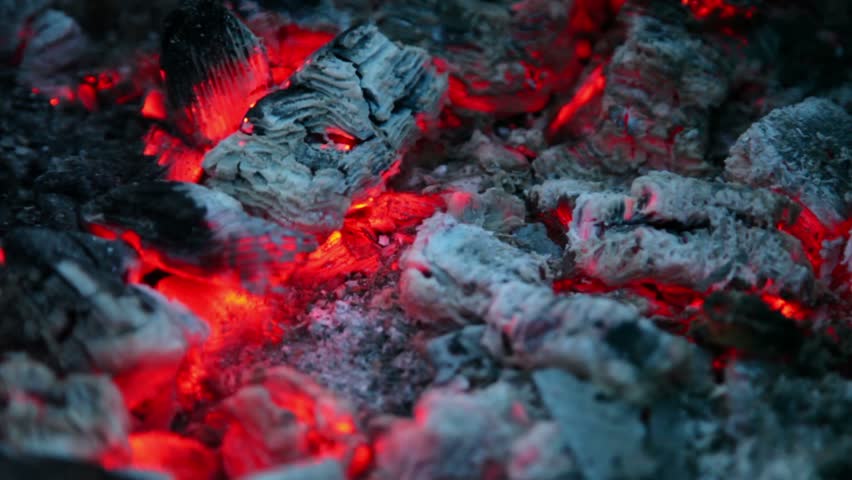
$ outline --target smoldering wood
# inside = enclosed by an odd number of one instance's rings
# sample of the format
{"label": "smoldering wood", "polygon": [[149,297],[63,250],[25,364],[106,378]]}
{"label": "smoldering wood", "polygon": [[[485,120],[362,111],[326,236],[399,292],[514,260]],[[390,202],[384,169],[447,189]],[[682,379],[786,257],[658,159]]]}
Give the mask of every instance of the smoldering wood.
{"label": "smoldering wood", "polygon": [[124,186],[92,201],[83,208],[83,217],[86,222],[116,230],[118,235],[128,232],[138,236],[142,247],[161,256],[165,261],[185,274],[220,282],[240,284],[253,291],[268,290],[290,274],[300,255],[315,250],[317,245],[314,237],[247,214],[239,202],[225,193],[194,184],[173,182],[151,182]]}
{"label": "smoldering wood", "polygon": [[388,170],[419,133],[416,121],[418,115],[434,115],[439,105],[445,82],[427,63],[429,58],[423,50],[393,43],[371,25],[346,31],[318,53],[289,79],[289,87],[265,96],[248,112],[243,130],[232,134],[206,155],[203,166],[207,175],[205,185],[231,195],[242,203],[250,213],[306,232],[326,234],[340,227],[348,206],[367,188],[380,183],[382,173]]}

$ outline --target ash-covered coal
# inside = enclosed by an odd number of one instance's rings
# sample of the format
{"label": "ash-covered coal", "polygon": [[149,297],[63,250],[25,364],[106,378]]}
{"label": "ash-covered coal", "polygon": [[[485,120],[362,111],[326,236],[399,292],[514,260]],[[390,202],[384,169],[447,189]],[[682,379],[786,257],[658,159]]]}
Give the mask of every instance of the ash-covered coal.
{"label": "ash-covered coal", "polygon": [[308,232],[326,234],[340,227],[347,209],[368,188],[381,184],[381,178],[418,135],[417,117],[434,115],[440,103],[445,81],[427,65],[428,57],[423,50],[392,43],[374,27],[366,26],[348,30],[315,55],[288,80],[288,86],[261,99],[248,113],[240,131],[231,135],[206,155],[203,166],[207,177],[204,184],[235,197],[252,213],[278,223]]}

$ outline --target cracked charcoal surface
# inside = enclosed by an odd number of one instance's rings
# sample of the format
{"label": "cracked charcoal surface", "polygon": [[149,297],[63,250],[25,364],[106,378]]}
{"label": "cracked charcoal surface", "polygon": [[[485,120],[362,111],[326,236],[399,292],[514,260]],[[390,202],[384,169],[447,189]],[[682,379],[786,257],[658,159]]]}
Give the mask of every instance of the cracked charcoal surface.
{"label": "cracked charcoal surface", "polygon": [[739,284],[777,295],[782,293],[806,301],[813,301],[817,293],[813,269],[806,258],[799,241],[773,228],[772,219],[781,218],[789,204],[784,198],[765,191],[743,189],[737,186],[681,177],[671,174],[657,173],[634,180],[630,194],[604,193],[583,194],[577,200],[569,233],[569,249],[577,266],[586,274],[614,285],[653,277],[665,283],[684,285],[699,291]]}
{"label": "cracked charcoal surface", "polygon": [[372,27],[364,26],[344,33],[315,55],[309,63],[291,77],[289,87],[265,96],[247,114],[250,133],[236,132],[205,156],[206,185],[234,196],[249,212],[306,232],[329,233],[341,225],[344,214],[354,199],[366,188],[380,183],[380,175],[390,168],[417,135],[416,114],[435,114],[445,82],[426,65],[428,58],[423,50],[394,44]]}
{"label": "cracked charcoal surface", "polygon": [[600,116],[589,135],[572,148],[585,164],[600,165],[610,171],[618,173],[644,169],[666,169],[683,173],[699,173],[710,169],[705,159],[708,147],[711,109],[720,105],[728,93],[730,67],[719,50],[699,35],[688,31],[681,12],[659,2],[651,2],[652,6],[636,9],[625,7],[621,16],[627,23],[626,40],[615,51],[610,62],[605,68],[606,84],[601,99]]}

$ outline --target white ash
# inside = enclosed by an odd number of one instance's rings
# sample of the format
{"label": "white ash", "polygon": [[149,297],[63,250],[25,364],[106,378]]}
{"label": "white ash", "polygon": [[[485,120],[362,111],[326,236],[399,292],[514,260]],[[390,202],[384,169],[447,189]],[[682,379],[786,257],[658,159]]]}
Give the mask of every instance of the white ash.
{"label": "white ash", "polygon": [[0,398],[2,398],[0,440],[4,449],[20,454],[29,454],[97,461],[109,458],[120,461],[129,460],[130,450],[128,442],[129,420],[120,392],[106,377],[86,374],[73,374],[60,379],[45,366],[19,355],[14,355],[0,362]]}
{"label": "white ash", "polygon": [[462,223],[476,225],[499,234],[506,234],[526,224],[526,208],[523,200],[499,188],[489,188],[484,193],[462,192],[455,192],[449,195],[447,203],[447,212],[455,217]]}
{"label": "white ash", "polygon": [[654,278],[664,283],[684,285],[698,291],[723,288],[734,283],[761,289],[775,295],[785,294],[806,301],[813,301],[816,291],[814,272],[798,240],[777,230],[765,220],[756,220],[764,213],[775,219],[783,215],[786,202],[766,192],[749,191],[728,185],[679,177],[669,174],[655,174],[634,180],[631,196],[615,193],[593,193],[578,197],[568,235],[568,248],[578,268],[588,275],[611,285],[620,285],[635,280]]}
{"label": "white ash", "polygon": [[729,179],[752,186],[776,190],[802,202],[826,225],[834,225],[844,221],[852,216],[852,116],[827,99],[810,98],[798,104],[774,110],[750,127],[737,141],[725,162],[725,174]]}
{"label": "white ash", "polygon": [[489,468],[501,469],[510,459],[513,443],[532,426],[514,389],[507,384],[500,382],[480,391],[469,393],[458,392],[447,389],[436,389],[425,392],[415,407],[415,419],[397,419],[377,442],[375,478],[379,480],[428,480],[438,478],[453,480],[483,478]]}
{"label": "white ash", "polygon": [[83,211],[83,218],[87,223],[106,226],[121,233],[127,231],[139,236],[142,248],[155,250],[170,265],[177,268],[181,274],[190,275],[214,282],[237,283],[252,291],[266,291],[279,281],[288,277],[300,255],[314,250],[318,246],[314,237],[247,214],[240,203],[225,193],[192,183],[162,182],[149,182],[120,187],[86,205]]}
{"label": "white ash", "polygon": [[487,384],[495,381],[500,373],[500,369],[497,360],[493,358],[482,344],[482,338],[487,327],[481,325],[471,325],[430,340],[427,345],[427,353],[435,372],[432,385],[441,385],[462,379],[468,383],[479,384]]}
{"label": "white ash", "polygon": [[603,389],[631,401],[646,401],[669,388],[687,386],[705,388],[709,382],[709,363],[701,353],[684,339],[664,333],[647,320],[640,317],[635,308],[608,298],[582,294],[566,296],[556,295],[549,289],[517,283],[505,283],[497,288],[494,301],[487,315],[488,327],[482,341],[495,356],[506,363],[528,369],[555,367],[569,371],[582,378],[586,378]]}
{"label": "white ash", "polygon": [[[427,65],[428,57],[423,50],[394,44],[370,25],[347,31],[315,54],[291,79],[288,87],[263,98],[248,112],[243,131],[232,134],[206,155],[203,165],[208,186],[234,196],[251,213],[310,233],[328,233],[340,227],[345,213],[353,200],[367,188],[380,183],[382,173],[388,170],[419,132],[416,122],[417,114],[435,115],[446,82]],[[351,137],[341,143],[340,136]]]}
{"label": "white ash", "polygon": [[546,288],[549,273],[545,257],[527,253],[501,241],[493,234],[479,227],[460,223],[449,215],[439,213],[427,220],[419,227],[417,236],[411,248],[401,256],[400,302],[408,314],[424,322],[431,323],[449,322],[459,325],[482,322],[493,300],[495,286],[512,281],[541,285]]}

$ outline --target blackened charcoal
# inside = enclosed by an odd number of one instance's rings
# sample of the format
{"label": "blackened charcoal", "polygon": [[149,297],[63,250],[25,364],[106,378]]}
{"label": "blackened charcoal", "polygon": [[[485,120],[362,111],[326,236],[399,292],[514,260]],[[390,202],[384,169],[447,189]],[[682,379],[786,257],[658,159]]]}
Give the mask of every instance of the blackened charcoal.
{"label": "blackened charcoal", "polygon": [[798,104],[774,110],[743,133],[732,148],[725,162],[725,174],[731,180],[752,186],[776,190],[802,202],[827,226],[834,226],[852,217],[852,116],[830,101],[817,98],[810,98]]}
{"label": "blackened charcoal", "polygon": [[316,54],[291,78],[289,87],[264,97],[249,112],[242,130],[227,138],[205,156],[203,167],[207,176],[204,184],[233,196],[251,213],[303,231],[327,234],[340,227],[344,215],[353,200],[366,188],[380,183],[382,173],[388,170],[418,135],[417,114],[435,114],[445,83],[427,64],[429,58],[423,50],[394,44],[370,25],[346,31]]}
{"label": "blackened charcoal", "polygon": [[61,479],[68,480],[142,480],[141,478],[108,471],[93,463],[64,458],[8,452],[5,448],[0,448],[0,470],[5,480]]}
{"label": "blackened charcoal", "polygon": [[120,187],[86,205],[83,211],[83,219],[90,224],[105,226],[126,238],[138,238],[139,247],[144,251],[155,252],[165,261],[159,267],[173,270],[177,273],[219,282],[237,282],[254,291],[265,290],[290,273],[301,254],[313,251],[316,247],[316,241],[312,236],[248,215],[236,200],[224,193],[190,183],[164,182],[151,182]]}
{"label": "blackened charcoal", "polygon": [[795,355],[804,341],[804,332],[794,321],[771,309],[758,297],[740,292],[717,292],[708,296],[703,305],[701,314],[695,323],[691,326],[692,334],[696,339],[719,348],[734,348],[748,353],[778,356],[783,355]]}
{"label": "blackened charcoal", "polygon": [[130,453],[128,444],[129,420],[120,392],[106,377],[86,374],[73,374],[60,379],[44,365],[16,354],[0,362],[0,418],[3,426],[0,430],[0,441],[7,453],[78,459],[96,462],[106,460],[122,462],[129,460]]}
{"label": "blackened charcoal", "polygon": [[814,272],[799,241],[777,230],[773,222],[791,215],[788,199],[767,191],[743,189],[734,185],[687,178],[665,173],[654,173],[634,181],[629,195],[610,192],[584,194],[578,197],[568,235],[568,248],[581,271],[610,285],[618,285],[650,278],[663,283],[687,286],[697,291],[717,290],[734,284],[809,302],[814,301],[818,293]]}
{"label": "blackened charcoal", "polygon": [[134,251],[122,242],[105,240],[88,234],[77,232],[62,232],[48,229],[28,228],[20,228],[12,231],[3,237],[2,245],[6,252],[7,264],[11,266],[25,266],[31,264],[43,268],[47,268],[65,259],[73,261],[79,265],[122,278],[137,264],[137,257]]}
{"label": "blackened charcoal", "polygon": [[191,0],[167,17],[162,37],[161,67],[165,73],[169,108],[177,123],[184,133],[203,145],[214,143],[237,129],[249,104],[264,94],[271,81],[271,75],[266,54],[260,40],[227,9],[218,0]]}

